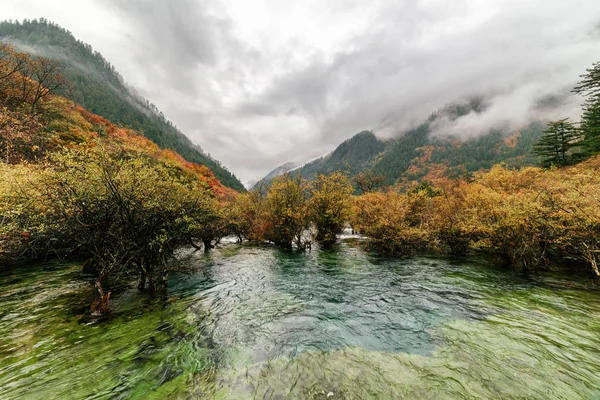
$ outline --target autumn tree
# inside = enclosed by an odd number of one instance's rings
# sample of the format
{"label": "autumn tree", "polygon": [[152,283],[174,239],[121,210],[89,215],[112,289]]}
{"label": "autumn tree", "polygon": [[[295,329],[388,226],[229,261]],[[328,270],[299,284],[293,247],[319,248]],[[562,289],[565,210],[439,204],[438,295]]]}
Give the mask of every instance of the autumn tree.
{"label": "autumn tree", "polygon": [[596,156],[578,165],[546,173],[536,182],[536,186],[545,191],[545,201],[551,209],[551,215],[542,222],[548,225],[552,234],[550,244],[553,248],[587,264],[594,275],[600,278],[600,157]]}
{"label": "autumn tree", "polygon": [[550,122],[542,137],[534,147],[534,153],[541,158],[541,165],[545,167],[556,166],[565,166],[575,163],[578,159],[578,154],[573,154],[573,148],[579,145],[581,136],[577,127],[566,118],[558,121]]}
{"label": "autumn tree", "polygon": [[17,51],[13,45],[4,42],[0,42],[0,90],[5,91],[9,85],[9,82],[24,69],[26,63],[31,59],[24,53]]}
{"label": "autumn tree", "polygon": [[269,189],[266,199],[266,210],[265,217],[269,225],[269,229],[265,234],[265,238],[283,247],[291,248],[293,243],[300,248],[305,248],[307,241],[303,234],[309,226],[308,210],[309,188],[307,181],[300,176],[292,176],[289,174],[285,174],[273,180]]}
{"label": "autumn tree", "polygon": [[190,244],[197,249],[200,249],[195,240],[200,240],[203,245],[203,250],[206,252],[215,247],[213,242],[219,241],[221,237],[227,234],[226,228],[227,223],[225,213],[215,197],[207,191],[202,198],[202,201],[198,201],[195,206],[190,208],[186,214],[186,218],[188,218],[190,226]]}
{"label": "autumn tree", "polygon": [[379,174],[375,174],[370,170],[366,170],[354,176],[353,181],[354,183],[360,191],[362,193],[368,193],[373,191],[381,185],[382,185],[385,180],[384,176]]}
{"label": "autumn tree", "polygon": [[40,100],[52,93],[56,93],[61,88],[68,86],[68,82],[63,78],[60,72],[61,66],[58,61],[43,57],[33,57],[26,53],[17,51],[13,45],[0,42],[0,89],[4,92],[5,98],[5,102],[14,97],[20,101],[25,102],[30,104],[30,112],[33,114]]}
{"label": "autumn tree", "polygon": [[88,258],[86,269],[96,275],[95,287],[98,311],[106,312],[109,293],[102,289],[111,282],[129,276],[138,276],[140,289],[149,288],[152,293],[166,289],[168,275],[173,269],[172,258],[176,249],[189,243],[190,238],[198,234],[212,211],[212,192],[205,184],[179,168],[162,163],[143,154],[126,154],[117,148],[99,146],[86,150],[72,150],[52,156],[56,166],[53,173],[44,184],[43,200],[51,204],[60,220],[64,234],[73,242],[74,248]]}
{"label": "autumn tree", "polygon": [[44,187],[43,183],[49,172],[38,166],[24,163],[15,165],[0,162],[0,269],[12,263],[27,260],[34,260],[54,254],[63,254],[68,249],[61,233],[60,221],[55,216],[52,205],[42,201]]}
{"label": "autumn tree", "polygon": [[55,93],[61,88],[67,85],[67,81],[62,76],[60,72],[60,65],[58,61],[42,57],[37,57],[30,62],[29,77],[31,80],[30,98],[31,106],[31,113],[35,113],[35,108],[39,101],[50,94]]}
{"label": "autumn tree", "polygon": [[390,191],[385,193],[379,192],[368,193],[354,198],[353,209],[351,216],[351,222],[353,227],[368,237],[368,246],[374,250],[392,256],[411,256],[420,251],[426,250],[430,244],[430,235],[423,224],[413,224],[409,220],[421,217],[411,215],[411,201],[407,195]]}
{"label": "autumn tree", "polygon": [[315,179],[312,183],[311,191],[310,210],[310,219],[315,225],[317,230],[316,235],[316,240],[324,246],[329,246],[335,243],[337,239],[337,235],[342,232],[345,225],[348,221],[352,203],[351,202],[352,186],[347,176],[340,172],[335,172],[329,175],[317,175]]}
{"label": "autumn tree", "polygon": [[234,200],[230,210],[228,212],[231,218],[230,223],[231,231],[237,236],[239,240],[245,239],[259,241],[267,240],[268,232],[272,231],[271,223],[267,215],[267,206],[266,195],[259,190],[253,189],[254,190],[238,194]]}
{"label": "autumn tree", "polygon": [[430,207],[426,210],[428,223],[428,227],[432,232],[432,240],[439,241],[439,249],[444,253],[460,256],[465,255],[468,251],[471,239],[470,231],[466,228],[465,223],[467,216],[467,212],[465,200],[466,192],[469,185],[466,180],[446,180],[439,183],[441,187],[434,192],[438,195],[433,196],[433,202]]}
{"label": "autumn tree", "polygon": [[516,170],[498,164],[487,173],[477,179],[467,187],[464,200],[466,216],[464,226],[477,248],[498,254],[515,266],[521,266],[526,269],[534,269],[547,266],[549,242],[551,238],[551,231],[548,223],[552,210],[552,204],[546,200],[545,190],[537,184],[546,171],[532,167]]}

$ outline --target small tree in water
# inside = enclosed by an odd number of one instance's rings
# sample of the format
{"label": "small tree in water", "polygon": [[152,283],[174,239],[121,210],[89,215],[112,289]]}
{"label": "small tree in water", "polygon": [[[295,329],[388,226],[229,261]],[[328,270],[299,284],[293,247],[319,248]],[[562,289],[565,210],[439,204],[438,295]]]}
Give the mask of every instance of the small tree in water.
{"label": "small tree in water", "polygon": [[86,268],[95,275],[96,311],[106,312],[109,293],[102,290],[105,283],[129,276],[138,276],[140,289],[150,288],[151,294],[166,289],[168,274],[173,268],[170,261],[177,248],[188,243],[192,234],[198,229],[198,225],[211,209],[212,193],[202,182],[176,166],[168,165],[143,155],[121,153],[118,149],[103,150],[99,146],[90,150],[79,151],[73,150],[55,156],[56,168],[46,185],[45,199],[54,207],[56,218],[61,220],[63,232],[73,244],[76,250],[89,258]]}
{"label": "small tree in water", "polygon": [[309,187],[307,181],[303,178],[299,176],[292,177],[288,173],[273,180],[268,192],[266,199],[266,207],[267,211],[265,216],[267,220],[268,226],[265,233],[265,239],[269,240],[282,247],[291,248],[294,242],[298,248],[303,249],[307,243],[303,236],[304,231],[308,228],[309,224],[308,213],[308,201]]}
{"label": "small tree in water", "polygon": [[340,172],[335,172],[329,175],[318,175],[312,185],[310,207],[310,216],[317,229],[316,240],[324,246],[331,246],[336,242],[337,236],[342,231],[350,216],[350,212],[352,205],[351,199],[352,187],[351,183],[347,176]]}

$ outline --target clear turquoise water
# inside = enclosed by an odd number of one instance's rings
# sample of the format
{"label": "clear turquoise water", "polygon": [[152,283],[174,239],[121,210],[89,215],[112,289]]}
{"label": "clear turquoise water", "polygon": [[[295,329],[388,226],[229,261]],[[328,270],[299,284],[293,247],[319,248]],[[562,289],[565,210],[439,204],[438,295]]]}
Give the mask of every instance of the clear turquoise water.
{"label": "clear turquoise water", "polygon": [[21,268],[0,274],[0,399],[160,398],[303,399],[427,398],[600,399],[600,293],[583,278],[569,278],[558,273],[529,277],[494,266],[484,259],[455,260],[438,257],[422,257],[406,260],[379,258],[365,253],[349,241],[332,250],[298,254],[266,246],[226,245],[210,254],[190,253],[182,261],[197,270],[193,274],[171,276],[168,299],[149,299],[132,288],[113,297],[113,315],[97,320],[85,313],[90,284],[78,265],[50,264]]}

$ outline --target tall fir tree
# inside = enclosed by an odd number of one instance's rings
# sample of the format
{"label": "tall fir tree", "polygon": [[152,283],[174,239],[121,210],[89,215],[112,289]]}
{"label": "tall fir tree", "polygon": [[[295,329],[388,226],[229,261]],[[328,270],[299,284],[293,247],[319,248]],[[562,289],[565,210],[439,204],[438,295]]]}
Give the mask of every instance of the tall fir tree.
{"label": "tall fir tree", "polygon": [[553,165],[558,166],[563,166],[572,164],[580,160],[580,154],[572,150],[581,143],[581,134],[575,125],[566,118],[561,120],[549,123],[547,129],[543,132],[545,133],[534,147],[534,153],[540,157],[542,166],[549,167]]}
{"label": "tall fir tree", "polygon": [[582,147],[588,156],[600,153],[600,62],[595,62],[591,69],[587,69],[585,74],[581,76],[581,80],[572,92],[582,95],[585,99],[583,106],[583,113],[581,121],[581,128],[584,138],[582,143]]}

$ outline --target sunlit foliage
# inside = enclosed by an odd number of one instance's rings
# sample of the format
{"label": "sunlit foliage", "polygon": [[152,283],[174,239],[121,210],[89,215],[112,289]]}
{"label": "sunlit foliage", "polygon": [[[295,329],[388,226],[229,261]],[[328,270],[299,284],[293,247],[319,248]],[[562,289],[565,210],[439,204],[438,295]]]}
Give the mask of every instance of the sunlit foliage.
{"label": "sunlit foliage", "polygon": [[404,194],[391,191],[386,193],[372,193],[355,198],[352,224],[354,228],[369,237],[369,242],[374,249],[393,255],[408,255],[424,250],[463,254],[470,248],[498,254],[515,266],[531,269],[549,267],[553,258],[572,258],[585,262],[594,274],[600,276],[598,265],[600,254],[600,157],[595,157],[585,162],[568,168],[547,170],[531,167],[518,170],[499,165],[471,180],[439,181],[437,189],[424,184]]}
{"label": "sunlit foliage", "polygon": [[15,102],[26,103],[30,104],[30,113],[34,113],[39,102],[47,96],[68,85],[67,81],[63,77],[60,72],[60,67],[58,62],[44,57],[34,57],[26,53],[18,51],[15,47],[8,43],[0,42],[0,89],[3,95],[2,99],[4,103]]}
{"label": "sunlit foliage", "polygon": [[0,108],[0,221],[0,267],[23,260],[59,257],[76,257],[84,261],[84,269],[94,276],[94,311],[109,312],[110,288],[124,279],[138,279],[140,289],[148,289],[153,293],[165,289],[169,272],[176,266],[173,255],[177,249],[201,241],[205,250],[230,232],[224,206],[234,193],[219,182],[207,167],[189,162],[172,150],[165,150],[132,130],[115,126],[107,120],[91,113],[62,97],[53,95],[49,87],[54,70],[40,58],[32,58],[4,44],[0,51],[0,95],[7,106]]}
{"label": "sunlit foliage", "polygon": [[410,256],[427,249],[429,242],[429,232],[415,218],[421,217],[412,213],[412,205],[409,197],[392,191],[385,193],[379,192],[366,194],[354,199],[352,227],[362,234],[368,236],[370,245],[374,250],[395,256]]}

